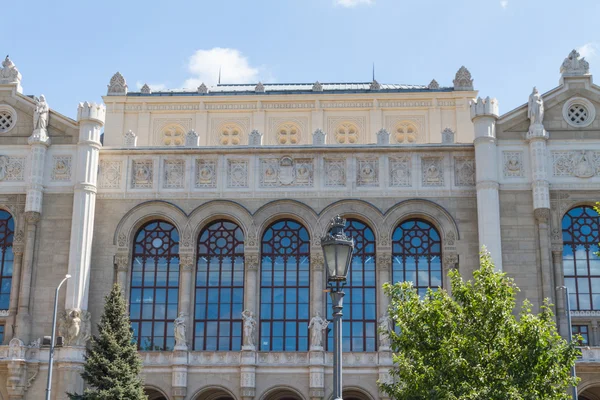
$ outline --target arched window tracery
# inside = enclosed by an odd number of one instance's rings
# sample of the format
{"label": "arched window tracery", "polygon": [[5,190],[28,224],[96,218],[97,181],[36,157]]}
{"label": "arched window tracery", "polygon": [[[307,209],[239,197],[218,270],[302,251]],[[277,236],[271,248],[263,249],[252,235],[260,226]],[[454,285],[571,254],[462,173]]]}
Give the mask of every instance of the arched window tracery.
{"label": "arched window tracery", "polygon": [[266,229],[261,240],[260,324],[260,351],[308,351],[308,333],[310,297],[310,241],[307,228],[292,220],[286,219],[275,222]]}
{"label": "arched window tracery", "polygon": [[[376,271],[376,255],[375,251],[376,241],[372,229],[357,219],[348,219],[344,230],[346,234],[354,239],[355,245],[352,261],[349,269],[346,288],[347,297],[344,302],[344,314],[342,331],[343,337],[342,346],[344,351],[358,352],[363,351],[376,351],[377,325],[377,309],[376,302],[377,294]],[[329,325],[327,337],[327,348],[333,350],[333,326]],[[332,320],[331,298],[327,293],[327,320]]]}
{"label": "arched window tracery", "polygon": [[600,310],[600,258],[595,254],[599,251],[598,244],[600,237],[599,229],[600,218],[595,210],[589,206],[580,206],[569,210],[562,219],[563,253],[563,266],[565,285],[569,288],[570,296],[570,307],[574,310]]}
{"label": "arched window tracery", "polygon": [[412,281],[420,296],[425,294],[428,288],[443,287],[441,255],[441,240],[439,232],[432,224],[422,219],[414,218],[401,222],[393,232],[392,241],[392,282],[405,281]]}
{"label": "arched window tracery", "polygon": [[8,310],[9,308],[13,269],[14,255],[13,251],[14,225],[14,220],[11,215],[11,214],[4,210],[0,210],[0,310]]}
{"label": "arched window tracery", "polygon": [[236,224],[230,221],[220,220],[212,223],[203,230],[198,238],[195,295],[194,350],[227,351],[240,351],[242,343],[242,317],[244,293],[244,238],[242,229]]}
{"label": "arched window tracery", "polygon": [[179,286],[179,233],[173,225],[164,221],[152,221],[143,226],[138,232],[135,237],[131,275],[130,296],[130,317],[135,339],[140,350],[168,351],[173,349],[174,343],[173,321],[177,318]]}

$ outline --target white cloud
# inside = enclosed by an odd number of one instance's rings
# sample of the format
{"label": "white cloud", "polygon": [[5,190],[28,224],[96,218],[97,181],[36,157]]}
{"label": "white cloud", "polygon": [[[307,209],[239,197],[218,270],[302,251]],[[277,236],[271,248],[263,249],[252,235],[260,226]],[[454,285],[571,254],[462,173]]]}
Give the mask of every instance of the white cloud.
{"label": "white cloud", "polygon": [[374,0],[334,0],[335,4],[343,7],[352,8],[361,5],[370,5],[374,4]]}
{"label": "white cloud", "polygon": [[192,76],[185,81],[184,88],[197,88],[202,82],[208,86],[216,84],[218,80],[219,72],[221,68],[221,83],[255,83],[259,81],[261,75],[264,75],[264,67],[250,65],[249,61],[239,50],[228,48],[221,48],[217,47],[209,50],[197,50],[190,58],[188,64],[188,69]]}
{"label": "white cloud", "polygon": [[500,3],[501,7],[504,9],[506,9],[508,6],[508,2],[509,4],[508,0],[501,0]]}
{"label": "white cloud", "polygon": [[[165,84],[159,83],[161,84],[155,83],[148,83],[148,85],[151,89],[153,91],[163,91],[167,89],[167,85]],[[145,83],[138,81],[137,80],[136,85],[137,89],[140,90]]]}
{"label": "white cloud", "polygon": [[585,44],[577,49],[577,50],[583,58],[584,57],[589,58],[593,58],[597,56],[600,51],[600,46],[599,44],[594,42],[590,42],[590,43]]}

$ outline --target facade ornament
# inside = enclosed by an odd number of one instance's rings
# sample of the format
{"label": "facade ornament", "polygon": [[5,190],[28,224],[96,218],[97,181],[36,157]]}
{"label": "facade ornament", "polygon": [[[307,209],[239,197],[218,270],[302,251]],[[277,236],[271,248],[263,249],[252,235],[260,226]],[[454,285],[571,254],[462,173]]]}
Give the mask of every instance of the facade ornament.
{"label": "facade ornament", "polygon": [[430,157],[426,158],[422,158],[422,186],[444,186],[444,178],[442,166],[442,159],[434,157]]}
{"label": "facade ornament", "polygon": [[249,310],[245,310],[242,312],[243,324],[243,329],[244,333],[242,350],[246,350],[255,351],[255,342],[256,321],[253,312]]}
{"label": "facade ornament", "polygon": [[34,131],[38,130],[42,131],[46,131],[47,129],[49,114],[49,107],[47,103],[44,95],[40,95],[40,98],[35,97],[35,102],[36,104],[34,112],[33,121]]}
{"label": "facade ornament", "polygon": [[324,258],[322,254],[318,253],[316,254],[311,254],[310,265],[313,270],[322,270],[324,266]]}
{"label": "facade ornament", "polygon": [[459,91],[470,91],[474,90],[473,84],[473,80],[470,72],[465,66],[461,66],[457,72],[453,81],[454,90]]}
{"label": "facade ornament", "polygon": [[393,322],[389,315],[386,313],[379,318],[378,323],[379,348],[379,350],[384,351],[389,351],[391,347],[391,339],[390,334],[394,328]]}
{"label": "facade ornament", "polygon": [[251,146],[261,146],[262,144],[262,136],[263,136],[257,129],[251,131],[248,138],[248,145]]}
{"label": "facade ornament", "polygon": [[438,82],[434,79],[432,79],[428,86],[428,89],[433,90],[439,89],[440,87]]}
{"label": "facade ornament", "polygon": [[567,58],[565,58],[561,66],[560,71],[563,77],[580,76],[589,75],[589,64],[584,57],[580,58],[580,53],[574,49],[570,53]]}
{"label": "facade ornament", "polygon": [[39,212],[35,211],[26,211],[25,214],[25,218],[28,224],[36,224],[40,221],[41,215]]}
{"label": "facade ornament", "polygon": [[23,342],[19,339],[17,338],[13,338],[9,343],[9,347],[8,358],[13,359],[23,359],[25,356],[24,346]]}
{"label": "facade ornament", "polygon": [[391,254],[387,253],[383,253],[378,255],[377,260],[377,268],[380,270],[389,270],[391,265],[391,258],[392,258]]}
{"label": "facade ornament", "polygon": [[198,147],[199,145],[199,135],[196,131],[192,129],[186,134],[185,139],[185,146],[188,147]]}
{"label": "facade ornament", "polygon": [[471,119],[482,116],[494,116],[497,118],[499,114],[499,111],[497,99],[488,97],[484,99],[480,97],[473,99],[470,103],[470,113]]}
{"label": "facade ornament", "polygon": [[174,321],[174,330],[175,346],[175,350],[187,350],[186,333],[186,319],[184,313],[180,312],[178,317]]}
{"label": "facade ornament", "polygon": [[323,130],[319,128],[318,130],[317,128],[313,134],[313,144],[316,145],[324,145],[325,143],[326,135],[323,131]]}
{"label": "facade ornament", "polygon": [[124,136],[124,146],[127,147],[136,147],[137,145],[137,136],[132,130],[128,130],[123,136]]}
{"label": "facade ornament", "polygon": [[381,88],[381,84],[376,80],[374,78],[370,85],[369,90],[373,90],[374,91],[382,89]]}
{"label": "facade ornament", "polygon": [[114,256],[114,264],[116,265],[117,271],[128,271],[129,267],[129,258],[128,254],[118,254]]}
{"label": "facade ornament", "polygon": [[185,271],[191,271],[193,268],[195,262],[195,258],[193,254],[180,254],[179,259],[180,264],[180,268]]}
{"label": "facade ornament", "polygon": [[323,91],[323,87],[321,83],[318,81],[317,81],[313,84],[312,91],[315,92],[321,92]]}
{"label": "facade ornament", "polygon": [[86,343],[91,336],[91,315],[88,311],[75,308],[74,309],[66,310],[62,313],[58,325],[59,332],[65,339],[65,346],[85,346]]}
{"label": "facade ornament", "polygon": [[125,233],[124,232],[120,232],[118,236],[117,242],[119,247],[126,247],[128,246],[127,241],[127,237]]}
{"label": "facade ornament", "polygon": [[377,137],[377,144],[380,145],[388,145],[389,143],[390,133],[384,128],[383,128],[378,131],[376,135]]}
{"label": "facade ornament", "polygon": [[596,174],[596,169],[593,164],[591,158],[592,158],[588,152],[582,150],[580,154],[576,156],[574,160],[573,175],[580,178],[587,178],[592,177]]}
{"label": "facade ornament", "polygon": [[451,144],[455,143],[455,135],[454,131],[450,128],[446,127],[442,132],[442,143],[445,144]]}
{"label": "facade ornament", "polygon": [[548,223],[550,216],[550,209],[546,208],[538,208],[534,210],[534,216],[538,223]]}
{"label": "facade ornament", "polygon": [[247,269],[252,270],[257,270],[259,265],[259,256],[256,254],[248,254],[250,255],[245,255],[244,260],[245,258],[245,265]]}
{"label": "facade ornament", "polygon": [[380,234],[379,240],[379,244],[384,247],[388,247],[389,245],[389,234],[385,232],[384,232]]}
{"label": "facade ornament", "polygon": [[200,86],[198,86],[197,91],[200,94],[206,94],[208,93],[208,89],[207,86],[203,83],[202,82]]}
{"label": "facade ornament", "polygon": [[530,120],[530,128],[539,125],[543,125],[544,113],[544,105],[543,100],[539,92],[536,87],[533,87],[533,91],[529,97],[528,104],[528,111],[527,115]]}
{"label": "facade ornament", "polygon": [[258,82],[258,83],[255,87],[255,92],[258,93],[264,93],[265,91],[265,87],[263,83],[262,82]]}
{"label": "facade ornament", "polygon": [[11,84],[15,83],[20,86],[20,84],[22,77],[15,65],[10,59],[8,55],[7,55],[2,63],[2,69],[0,69],[0,84]]}
{"label": "facade ornament", "polygon": [[454,246],[455,244],[456,236],[454,232],[450,232],[446,235],[445,240],[445,245],[450,246]]}
{"label": "facade ornament", "polygon": [[442,262],[443,264],[443,269],[446,270],[453,269],[457,267],[458,261],[458,254],[456,253],[451,252],[448,252],[444,253]]}
{"label": "facade ornament", "polygon": [[323,347],[322,343],[324,334],[330,322],[320,316],[322,315],[318,312],[310,321],[308,328],[311,333],[311,343],[310,350],[318,351],[322,351]]}
{"label": "facade ornament", "polygon": [[113,75],[110,81],[108,88],[107,95],[126,95],[128,91],[128,87],[125,78],[118,72]]}
{"label": "facade ornament", "polygon": [[246,245],[250,247],[255,247],[257,244],[257,238],[256,227],[253,223],[248,230],[245,240],[245,245]]}
{"label": "facade ornament", "polygon": [[140,91],[142,94],[146,94],[148,95],[152,93],[152,91],[150,87],[145,83],[142,87]]}
{"label": "facade ornament", "polygon": [[10,160],[8,156],[0,156],[0,181],[2,181],[6,178],[9,166]]}
{"label": "facade ornament", "polygon": [[39,349],[41,346],[41,338],[37,338],[37,339],[31,341],[29,345],[27,346],[30,348],[35,348]]}

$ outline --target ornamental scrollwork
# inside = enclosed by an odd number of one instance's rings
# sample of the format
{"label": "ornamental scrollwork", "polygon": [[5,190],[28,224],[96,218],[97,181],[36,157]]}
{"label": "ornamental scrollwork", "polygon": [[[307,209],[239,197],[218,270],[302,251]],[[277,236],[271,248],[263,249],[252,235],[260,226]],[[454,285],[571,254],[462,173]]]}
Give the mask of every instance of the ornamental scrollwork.
{"label": "ornamental scrollwork", "polygon": [[257,270],[258,268],[259,262],[259,258],[258,254],[250,254],[244,256],[246,268],[250,270]]}
{"label": "ornamental scrollwork", "polygon": [[377,265],[378,269],[383,270],[389,270],[391,266],[391,254],[387,253],[383,253],[378,255],[377,260]]}
{"label": "ornamental scrollwork", "polygon": [[458,264],[458,254],[454,253],[445,253],[443,257],[443,266],[444,270],[447,270],[456,268]]}

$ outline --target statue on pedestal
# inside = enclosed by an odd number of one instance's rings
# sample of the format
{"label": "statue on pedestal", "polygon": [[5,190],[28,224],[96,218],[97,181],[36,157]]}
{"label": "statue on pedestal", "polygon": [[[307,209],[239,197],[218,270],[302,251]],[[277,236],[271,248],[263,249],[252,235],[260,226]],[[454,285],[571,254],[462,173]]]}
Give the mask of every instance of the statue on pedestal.
{"label": "statue on pedestal", "polygon": [[251,310],[244,310],[242,313],[244,334],[243,341],[243,348],[246,350],[255,350],[255,337],[256,321],[253,314]]}
{"label": "statue on pedestal", "polygon": [[534,87],[532,92],[529,97],[528,108],[528,117],[531,121],[531,125],[539,124],[543,124],[544,112],[544,107],[543,100],[536,87]]}
{"label": "statue on pedestal", "polygon": [[391,345],[390,333],[393,329],[393,322],[388,314],[384,314],[378,319],[379,337],[379,350],[389,350]]}
{"label": "statue on pedestal", "polygon": [[186,320],[183,312],[180,312],[178,317],[174,321],[174,326],[175,348],[180,349],[187,348],[186,337],[186,328],[185,324]]}
{"label": "statue on pedestal", "polygon": [[36,103],[36,107],[34,113],[33,126],[34,124],[34,130],[47,130],[49,111],[49,107],[43,94],[39,98],[35,98]]}
{"label": "statue on pedestal", "polygon": [[322,350],[323,348],[322,341],[324,332],[327,328],[330,322],[323,318],[321,316],[319,312],[311,319],[308,327],[311,332],[311,343],[310,350]]}

